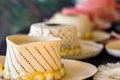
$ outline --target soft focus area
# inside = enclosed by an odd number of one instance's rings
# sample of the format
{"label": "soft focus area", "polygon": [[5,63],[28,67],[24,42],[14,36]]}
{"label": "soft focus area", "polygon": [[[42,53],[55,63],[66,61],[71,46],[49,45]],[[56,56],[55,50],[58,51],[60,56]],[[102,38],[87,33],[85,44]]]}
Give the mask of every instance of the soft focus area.
{"label": "soft focus area", "polygon": [[33,23],[40,21],[42,21],[52,16],[52,14],[64,7],[67,6],[72,6],[74,2],[75,1],[69,0],[71,1],[67,0],[0,0],[0,42],[8,35],[17,33],[21,31],[27,29],[25,28],[29,28],[29,24],[30,25]]}
{"label": "soft focus area", "polygon": [[[0,46],[3,45],[5,45],[5,40],[6,36],[18,33],[23,33],[21,34],[27,33],[29,32],[30,26],[31,24],[39,22],[49,21],[55,14],[60,12],[63,14],[68,14],[81,16],[85,15],[87,17],[82,19],[80,17],[80,22],[82,22],[78,25],[82,25],[83,28],[88,27],[85,30],[87,30],[91,23],[95,29],[103,29],[103,30],[107,29],[107,31],[111,32],[111,30],[116,31],[114,32],[120,33],[120,18],[118,14],[116,13],[120,13],[120,5],[117,5],[116,7],[116,3],[120,4],[120,0],[0,0]],[[112,33],[112,35],[118,38],[120,38],[120,36],[115,33]],[[91,33],[88,34],[87,36],[91,35]],[[3,50],[1,46],[0,49],[2,49]],[[89,22],[90,24],[87,23]],[[83,29],[82,31],[84,32]],[[64,22],[66,22],[65,20]],[[69,24],[69,21],[68,22]],[[74,25],[74,22],[73,23]],[[112,26],[114,27],[111,27]]]}
{"label": "soft focus area", "polygon": [[120,80],[120,0],[0,0],[0,80]]}

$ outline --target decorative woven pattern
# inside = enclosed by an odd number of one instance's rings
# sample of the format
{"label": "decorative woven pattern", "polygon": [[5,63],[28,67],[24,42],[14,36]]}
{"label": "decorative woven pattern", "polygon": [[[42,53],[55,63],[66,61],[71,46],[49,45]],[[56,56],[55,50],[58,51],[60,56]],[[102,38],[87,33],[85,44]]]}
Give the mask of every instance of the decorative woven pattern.
{"label": "decorative woven pattern", "polygon": [[15,35],[7,37],[7,52],[5,64],[5,71],[10,71],[10,76],[12,79],[16,79],[20,74],[25,73],[29,73],[37,71],[39,72],[40,70],[40,72],[53,71],[53,72],[60,69],[61,67],[60,50],[61,40],[57,38],[53,38],[52,36],[52,39],[48,37],[49,38],[39,38],[39,39],[36,37],[31,37],[24,35]]}
{"label": "decorative woven pattern", "polygon": [[41,35],[45,36],[52,35],[56,37],[58,37],[62,39],[63,41],[63,46],[61,47],[67,47],[65,46],[69,47],[73,46],[72,47],[76,45],[77,39],[77,35],[76,28],[74,26],[68,25],[59,24],[45,23],[35,23],[37,24],[32,24],[30,30],[29,34],[27,35],[34,36],[38,36],[39,37]]}
{"label": "decorative woven pattern", "polygon": [[92,35],[89,35],[92,33],[93,23],[91,23],[91,22],[88,18],[88,16],[82,15],[83,16],[73,15],[69,15],[58,13],[54,14],[53,16],[48,22],[54,23],[58,23],[63,24],[73,25],[77,28],[77,32],[79,37],[87,39],[91,39]]}

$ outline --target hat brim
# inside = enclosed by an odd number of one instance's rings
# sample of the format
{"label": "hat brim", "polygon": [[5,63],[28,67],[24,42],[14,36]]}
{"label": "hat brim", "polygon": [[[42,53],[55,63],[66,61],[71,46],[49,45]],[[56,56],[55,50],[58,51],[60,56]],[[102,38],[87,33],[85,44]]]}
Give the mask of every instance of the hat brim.
{"label": "hat brim", "polygon": [[[85,62],[79,61],[74,60],[62,59],[62,63],[64,64],[65,70],[65,75],[62,80],[82,80],[88,78],[92,76],[97,72],[97,68],[93,65]],[[5,61],[5,56],[0,56],[0,63],[4,63]],[[0,80],[2,80],[1,78]]]}
{"label": "hat brim", "polygon": [[93,33],[93,37],[92,41],[101,42],[110,38],[110,34],[106,33],[108,32],[100,31],[94,31]]}
{"label": "hat brim", "polygon": [[66,74],[63,78],[62,80],[83,80],[92,76],[93,75],[97,72],[97,68],[93,65],[85,62],[79,61],[74,60],[62,59],[62,61],[64,65],[66,73]]}
{"label": "hat brim", "polygon": [[68,53],[67,55],[67,53],[63,55],[62,54],[62,58],[67,59],[79,59],[80,60],[89,58],[97,56],[102,50],[103,49],[103,45],[101,44],[100,44],[90,41],[81,40],[79,41],[81,52],[77,54],[70,54]]}

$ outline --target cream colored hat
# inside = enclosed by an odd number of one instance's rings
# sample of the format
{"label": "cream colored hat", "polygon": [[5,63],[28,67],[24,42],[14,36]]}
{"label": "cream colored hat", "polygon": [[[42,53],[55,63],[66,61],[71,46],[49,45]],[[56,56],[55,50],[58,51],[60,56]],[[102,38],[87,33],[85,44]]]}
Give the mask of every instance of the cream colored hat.
{"label": "cream colored hat", "polygon": [[30,31],[28,35],[31,36],[38,36],[36,37],[43,36],[49,36],[53,35],[53,36],[61,38],[63,41],[63,47],[72,47],[76,46],[76,44],[78,40],[77,36],[76,27],[72,25],[59,24],[49,23],[34,23],[36,24],[32,24],[30,28]]}
{"label": "cream colored hat", "polygon": [[89,20],[88,16],[84,15],[79,16],[77,15],[70,15],[58,13],[57,13],[54,15],[53,16],[48,22],[57,23],[66,24],[73,25],[77,27],[78,36],[82,38],[88,39],[91,38],[93,26],[93,23]]}
{"label": "cream colored hat", "polygon": [[94,43],[95,42],[85,41],[79,41],[79,39],[77,37],[77,33],[75,27],[71,25],[58,24],[52,23],[34,23],[36,24],[32,24],[30,28],[30,31],[28,35],[31,36],[38,36],[38,37],[42,35],[43,36],[49,36],[54,35],[55,37],[59,37],[63,39],[63,41],[61,50],[62,58],[77,59],[84,59],[88,58],[93,57],[99,54],[102,49],[103,49],[103,45]]}
{"label": "cream colored hat", "polygon": [[[26,78],[30,79],[31,80],[36,80],[36,77],[39,73],[39,78],[37,78],[38,80],[40,79],[44,80],[45,77],[47,80],[60,79],[63,77],[64,73],[64,68],[61,62],[60,50],[61,40],[61,39],[53,37],[39,37],[39,38],[31,36],[23,35],[11,35],[13,36],[9,36],[6,38],[7,44],[7,53],[5,63],[4,77],[5,79],[18,80],[26,80]],[[30,76],[28,75],[32,75],[32,79]],[[40,75],[41,73],[41,77]]]}
{"label": "cream colored hat", "polygon": [[70,54],[75,55],[76,53],[76,55],[80,53],[81,49],[80,51],[80,46],[78,40],[79,40],[77,36],[76,27],[75,27],[72,25],[59,24],[45,23],[34,23],[36,24],[32,24],[30,30],[29,34],[27,35],[32,36],[37,36],[39,37],[41,35],[45,36],[49,35],[47,36],[53,35],[53,36],[61,38],[63,41],[61,51],[62,55],[66,55]]}
{"label": "cream colored hat", "polygon": [[[97,68],[93,65],[85,62],[73,60],[63,59],[61,60],[64,65],[65,71],[65,76],[61,79],[59,80],[84,80],[93,75],[97,72]],[[5,56],[1,56],[0,54],[0,62],[1,60],[0,64],[0,66],[2,62],[2,65],[5,61],[4,62]],[[0,80],[4,80],[3,77],[0,76]],[[29,79],[29,77],[26,79],[23,80],[32,80],[34,79]],[[1,75],[4,75],[1,73],[2,71],[1,69],[0,71]],[[50,79],[43,79],[46,80],[52,80]],[[40,80],[42,79],[38,79],[36,80]],[[2,68],[1,65],[0,68]],[[3,66],[4,68],[4,65]]]}

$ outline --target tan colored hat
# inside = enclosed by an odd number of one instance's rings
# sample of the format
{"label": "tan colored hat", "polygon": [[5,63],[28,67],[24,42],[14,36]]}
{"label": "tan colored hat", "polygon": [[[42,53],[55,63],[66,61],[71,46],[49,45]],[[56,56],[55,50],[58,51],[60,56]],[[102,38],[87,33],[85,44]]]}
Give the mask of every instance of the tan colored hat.
{"label": "tan colored hat", "polygon": [[76,55],[80,53],[81,51],[79,43],[79,38],[78,40],[77,34],[76,27],[72,25],[59,24],[49,23],[34,23],[36,24],[32,24],[30,28],[30,31],[28,35],[31,36],[36,36],[38,37],[42,35],[43,36],[48,36],[53,35],[53,36],[61,38],[63,41],[62,45],[61,50],[62,55],[66,55],[71,54]]}
{"label": "tan colored hat", "polygon": [[[65,76],[60,80],[84,80],[89,77],[93,76],[97,71],[97,68],[93,65],[85,62],[79,61],[74,60],[62,59],[62,63],[64,64],[65,70]],[[0,60],[3,64],[4,63],[4,59],[2,58],[1,57],[3,56],[0,56]],[[2,79],[0,76],[0,80],[4,80],[2,76]],[[27,80],[29,79],[24,79]],[[47,80],[49,80],[48,78]],[[4,57],[5,59],[5,56]]]}
{"label": "tan colored hat", "polygon": [[62,66],[60,53],[61,39],[53,37],[36,37],[24,35],[11,35],[13,36],[9,36],[6,38],[7,44],[7,53],[5,62],[5,66],[4,75],[5,79],[10,79],[14,80],[20,78],[22,77],[20,76],[30,75],[34,75],[33,77],[37,75],[38,74],[43,74],[39,77],[41,78],[52,79],[61,79],[61,78],[64,74],[64,66]]}
{"label": "tan colored hat", "polygon": [[77,32],[79,37],[86,39],[90,39],[92,36],[93,23],[92,23],[86,15],[80,15],[82,16],[76,15],[70,15],[59,13],[57,13],[54,15],[53,16],[48,22],[55,23],[66,24],[73,25],[77,27]]}

